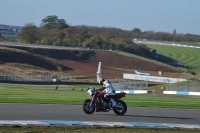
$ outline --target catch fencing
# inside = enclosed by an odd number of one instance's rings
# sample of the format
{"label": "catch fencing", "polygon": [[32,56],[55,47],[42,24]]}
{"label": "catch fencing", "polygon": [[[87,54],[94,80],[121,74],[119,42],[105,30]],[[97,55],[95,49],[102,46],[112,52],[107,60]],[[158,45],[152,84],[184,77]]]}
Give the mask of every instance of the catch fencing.
{"label": "catch fencing", "polygon": [[175,83],[171,84],[168,84],[166,88],[167,91],[181,91],[196,92],[200,92],[200,81],[198,80],[194,81],[193,79],[193,81],[187,80],[189,81]]}
{"label": "catch fencing", "polygon": [[127,81],[115,83],[112,83],[114,88],[116,89],[114,90],[147,90],[148,88],[148,82],[144,80],[133,80],[131,81]]}
{"label": "catch fencing", "polygon": [[[81,82],[97,82],[94,80],[89,80],[88,78],[84,78],[80,79],[80,76],[69,76],[57,75],[59,76],[51,75],[35,75],[29,74],[31,75],[17,74],[0,74],[0,82],[5,82],[3,81],[10,82],[17,82],[15,81],[24,82]],[[111,81],[112,83],[114,88],[117,90],[148,90],[148,81],[144,80],[121,80],[123,81],[115,80]],[[170,83],[166,84],[166,91],[185,91],[196,92],[200,92],[200,80],[196,80],[196,81],[187,79],[189,80],[186,80],[188,81],[175,83]],[[156,89],[156,86],[155,87]]]}
{"label": "catch fencing", "polygon": [[[87,82],[94,82],[94,80],[88,80],[88,78],[79,79],[81,78],[80,77],[72,76],[65,76],[57,75],[59,76],[49,75],[33,75],[13,74],[0,74],[0,81],[8,81],[13,82],[11,81],[17,82],[15,81],[26,82],[80,82],[78,81]],[[143,81],[139,80],[137,81],[135,80],[129,81],[123,80],[125,81],[111,80],[112,83],[114,88],[117,90],[147,90],[148,88],[148,83],[147,81]]]}
{"label": "catch fencing", "polygon": [[20,74],[22,75],[18,74],[17,75],[15,74],[0,74],[0,81],[14,81],[29,82],[60,82],[58,81],[65,82],[69,82],[73,81],[74,82],[76,81],[76,77],[74,76],[62,76],[46,75],[26,75]]}

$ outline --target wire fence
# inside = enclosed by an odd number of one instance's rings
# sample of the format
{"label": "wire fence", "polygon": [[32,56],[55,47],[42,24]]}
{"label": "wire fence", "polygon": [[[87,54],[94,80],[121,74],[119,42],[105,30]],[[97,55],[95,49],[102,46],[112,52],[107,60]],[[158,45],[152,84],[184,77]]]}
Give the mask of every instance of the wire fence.
{"label": "wire fence", "polygon": [[24,82],[22,81],[27,82],[25,81],[30,82],[30,81],[34,82],[38,81],[45,82],[71,82],[71,81],[75,82],[76,80],[76,76],[61,76],[45,75],[26,75],[20,74],[22,75],[18,74],[16,75],[14,74],[0,74],[0,81],[20,81]]}
{"label": "wire fence", "polygon": [[199,80],[193,81],[187,80],[189,81],[175,83],[173,84],[168,84],[167,89],[169,91],[185,91],[196,92],[200,92],[200,81]]}
{"label": "wire fence", "polygon": [[126,81],[124,82],[112,83],[114,88],[116,89],[114,90],[147,90],[148,88],[148,81],[142,80],[133,80],[128,82]]}
{"label": "wire fence", "polygon": [[[36,75],[10,74],[0,74],[0,82],[6,81],[6,82],[10,81],[11,83],[12,81],[14,82],[18,81],[23,82],[93,82],[93,83],[97,81],[95,80],[90,80],[87,78],[82,78],[75,76],[65,76],[57,75],[59,76],[51,75]],[[138,80],[125,81],[127,80],[115,80],[110,82],[114,83],[113,84],[113,87],[117,90],[147,90],[149,85],[148,86],[148,81],[142,80],[136,81]],[[168,83],[166,86],[166,90],[171,91],[187,91],[200,92],[200,80],[193,81],[189,80],[188,80],[184,82],[172,83]]]}

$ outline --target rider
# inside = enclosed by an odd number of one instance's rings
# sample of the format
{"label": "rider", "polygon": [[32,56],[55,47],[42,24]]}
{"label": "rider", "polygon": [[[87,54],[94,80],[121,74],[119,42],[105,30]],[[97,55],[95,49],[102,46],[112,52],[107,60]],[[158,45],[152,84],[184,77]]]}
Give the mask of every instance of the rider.
{"label": "rider", "polygon": [[99,77],[98,81],[100,85],[103,85],[102,90],[107,93],[103,96],[107,99],[109,99],[109,97],[112,103],[112,107],[117,107],[117,105],[116,101],[111,97],[115,96],[116,92],[115,94],[115,89],[113,88],[112,83],[108,80],[104,79],[103,77]]}

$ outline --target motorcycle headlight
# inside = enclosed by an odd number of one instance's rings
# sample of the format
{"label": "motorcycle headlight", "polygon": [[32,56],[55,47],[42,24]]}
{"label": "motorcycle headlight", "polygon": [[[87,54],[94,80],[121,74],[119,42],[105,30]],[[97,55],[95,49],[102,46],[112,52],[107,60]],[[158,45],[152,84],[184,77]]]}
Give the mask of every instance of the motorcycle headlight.
{"label": "motorcycle headlight", "polygon": [[88,92],[90,96],[92,96],[94,92],[94,88],[88,88],[90,89],[86,92]]}

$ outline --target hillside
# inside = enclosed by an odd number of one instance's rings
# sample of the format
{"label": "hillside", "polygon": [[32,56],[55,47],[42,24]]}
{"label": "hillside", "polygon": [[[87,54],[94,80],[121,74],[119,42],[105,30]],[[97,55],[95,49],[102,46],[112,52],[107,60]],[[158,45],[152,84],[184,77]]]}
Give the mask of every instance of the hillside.
{"label": "hillside", "polygon": [[170,59],[172,64],[172,61],[175,62],[181,66],[188,69],[188,73],[194,74],[196,76],[200,76],[200,69],[199,65],[200,61],[199,55],[200,56],[199,48],[197,48],[190,46],[186,47],[186,45],[184,46],[165,45],[163,45],[159,45],[147,44],[147,46],[151,48],[156,49],[157,52],[159,56],[157,59],[158,61],[163,62],[170,64]]}
{"label": "hillside", "polygon": [[23,74],[47,74],[69,76],[78,76],[95,77],[96,75],[98,64],[100,62],[102,62],[102,69],[104,77],[111,79],[121,79],[124,73],[134,73],[134,70],[142,71],[144,72],[148,72],[152,75],[158,75],[158,71],[164,71],[163,76],[179,77],[183,74],[176,72],[176,71],[165,66],[160,65],[155,63],[133,57],[126,56],[112,51],[97,51],[87,50],[83,51],[73,50],[59,50],[32,48],[16,47],[10,48],[12,47],[0,47],[0,73]]}

